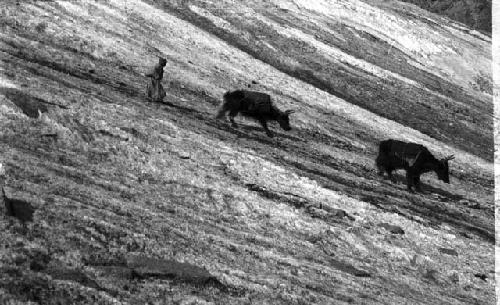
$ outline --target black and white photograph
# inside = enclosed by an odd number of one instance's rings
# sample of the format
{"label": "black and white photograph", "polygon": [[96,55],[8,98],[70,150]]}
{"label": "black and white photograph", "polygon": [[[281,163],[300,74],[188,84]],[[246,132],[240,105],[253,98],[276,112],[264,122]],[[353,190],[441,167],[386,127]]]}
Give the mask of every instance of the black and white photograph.
{"label": "black and white photograph", "polygon": [[500,275],[500,256],[495,266],[495,211],[500,211],[500,193],[495,193],[495,157],[500,145],[500,108],[494,109],[500,85],[500,1],[483,0],[0,0],[0,305],[309,305],[497,305],[496,275]]}

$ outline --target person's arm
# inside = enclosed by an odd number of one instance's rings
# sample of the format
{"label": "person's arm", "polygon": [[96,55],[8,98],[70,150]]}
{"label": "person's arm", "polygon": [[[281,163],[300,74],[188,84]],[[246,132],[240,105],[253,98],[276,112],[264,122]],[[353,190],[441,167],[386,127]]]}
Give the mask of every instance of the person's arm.
{"label": "person's arm", "polygon": [[156,80],[161,80],[162,78],[163,67],[160,67],[156,66],[151,72],[146,75],[150,77],[151,77]]}
{"label": "person's arm", "polygon": [[155,66],[148,71],[150,72],[145,73],[145,76],[148,77],[152,77],[156,79],[157,77],[157,66]]}

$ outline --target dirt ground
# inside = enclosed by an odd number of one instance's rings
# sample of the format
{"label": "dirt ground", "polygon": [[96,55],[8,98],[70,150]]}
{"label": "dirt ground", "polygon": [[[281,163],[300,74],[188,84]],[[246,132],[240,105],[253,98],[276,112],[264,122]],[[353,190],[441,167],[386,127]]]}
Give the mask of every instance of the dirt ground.
{"label": "dirt ground", "polygon": [[[493,109],[491,71],[491,38],[457,23],[396,1],[213,1],[86,0],[78,1],[8,1],[0,3],[0,180],[8,197],[29,202],[34,212],[32,221],[19,221],[0,206],[0,304],[495,304],[494,240]],[[403,172],[397,172],[397,184],[378,177],[374,164],[379,140],[394,138],[425,144],[437,158],[455,154],[450,170],[451,184],[445,184],[430,173],[422,176],[424,193],[408,193]],[[238,129],[214,118],[224,91],[247,87],[270,94],[279,109],[296,109],[291,118],[292,130],[287,132],[272,124],[276,137],[268,138],[256,122],[237,116]],[[181,262],[206,269],[214,278],[213,282],[195,283],[177,278],[130,274],[130,254]],[[168,94],[163,103],[146,102],[144,73],[157,62],[157,55],[168,59],[163,83]]]}

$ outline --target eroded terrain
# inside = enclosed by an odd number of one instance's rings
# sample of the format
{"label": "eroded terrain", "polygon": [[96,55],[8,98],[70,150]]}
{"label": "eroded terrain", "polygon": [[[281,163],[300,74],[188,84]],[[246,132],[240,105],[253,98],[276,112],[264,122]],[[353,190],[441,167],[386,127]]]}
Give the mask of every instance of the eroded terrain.
{"label": "eroded terrain", "polygon": [[[492,101],[490,38],[456,23],[394,1],[240,1],[89,1],[8,1],[0,5],[0,157],[7,196],[29,202],[34,208],[33,221],[23,222],[2,212],[0,219],[0,302],[55,304],[207,304],[494,304],[494,243]],[[402,171],[396,185],[377,176],[374,164],[378,141],[391,137],[423,143],[438,157],[454,154],[449,185],[437,180],[434,174],[423,175],[424,193],[407,193]],[[293,130],[287,133],[272,125],[277,137],[267,138],[257,123],[238,117],[239,129],[213,118],[224,91],[249,86],[270,93],[280,108],[297,110],[292,119]],[[204,268],[216,279],[209,283],[199,283],[155,276],[141,277],[129,272],[131,254],[178,261]],[[158,55],[168,57],[164,82],[168,94],[163,104],[145,101],[146,69],[156,63]]]}

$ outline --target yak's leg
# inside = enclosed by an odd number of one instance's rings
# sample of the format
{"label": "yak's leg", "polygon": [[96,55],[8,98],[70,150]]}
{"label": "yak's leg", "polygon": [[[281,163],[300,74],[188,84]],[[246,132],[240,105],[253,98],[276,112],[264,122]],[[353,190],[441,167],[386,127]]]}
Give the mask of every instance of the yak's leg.
{"label": "yak's leg", "polygon": [[225,102],[221,105],[220,106],[216,116],[216,119],[220,119],[224,118],[226,113],[229,111],[229,107],[227,102]]}
{"label": "yak's leg", "polygon": [[376,159],[375,162],[376,166],[378,170],[377,174],[383,177],[384,175],[385,170],[386,172],[386,167],[384,166],[383,157],[379,154]]}
{"label": "yak's leg", "polygon": [[378,173],[377,171],[378,176],[384,176],[385,168],[383,167],[378,167]]}
{"label": "yak's leg", "polygon": [[231,110],[229,114],[229,119],[233,128],[237,128],[238,126],[234,120],[234,118],[238,113],[240,111],[236,110]]}
{"label": "yak's leg", "polygon": [[272,137],[274,136],[272,132],[269,129],[267,125],[267,122],[266,121],[261,119],[262,120],[259,120],[260,123],[264,129],[268,137]]}
{"label": "yak's leg", "polygon": [[413,192],[412,188],[413,184],[413,180],[414,178],[412,172],[410,170],[406,170],[406,175],[407,187],[408,191]]}
{"label": "yak's leg", "polygon": [[396,180],[392,173],[394,169],[392,168],[386,168],[386,170],[388,174],[388,178],[392,183],[396,183]]}
{"label": "yak's leg", "polygon": [[420,178],[419,176],[415,176],[413,182],[413,183],[415,187],[416,191],[421,192],[422,192],[422,189],[420,183]]}

